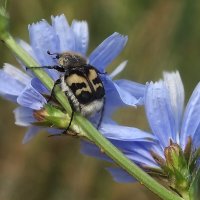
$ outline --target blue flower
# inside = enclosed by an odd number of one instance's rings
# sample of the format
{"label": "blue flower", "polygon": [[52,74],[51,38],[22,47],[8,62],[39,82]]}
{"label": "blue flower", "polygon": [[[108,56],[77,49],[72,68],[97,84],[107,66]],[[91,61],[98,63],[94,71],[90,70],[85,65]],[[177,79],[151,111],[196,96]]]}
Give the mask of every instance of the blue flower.
{"label": "blue flower", "polygon": [[[196,176],[196,174],[199,168],[198,160],[200,145],[200,83],[196,86],[184,111],[184,88],[178,71],[173,73],[165,73],[162,81],[147,83],[145,92],[144,101],[145,111],[152,133],[147,133],[139,129],[111,124],[109,126],[105,131],[102,131],[105,137],[106,137],[115,145],[131,160],[137,164],[146,171],[155,176],[161,176],[169,181],[169,185],[181,193],[183,189],[187,190]],[[93,144],[84,142],[82,146],[82,152],[86,154],[113,162],[97,148]],[[128,182],[135,180],[126,173],[126,172],[119,168],[107,168],[117,182]],[[182,188],[179,188],[180,184]]]}
{"label": "blue flower", "polygon": [[[87,58],[89,64],[93,65],[95,67],[101,72],[105,72],[106,67],[116,58],[126,45],[127,40],[127,36],[120,35],[119,33],[114,33],[106,39],[87,57],[86,53],[87,51],[89,39],[88,27],[86,21],[78,21],[74,20],[70,27],[64,15],[59,15],[61,16],[52,17],[52,26],[47,21],[43,20],[29,26],[30,45],[22,40],[17,41],[41,66],[56,65],[57,61],[47,54],[47,50],[53,53],[61,53],[67,51],[76,52]],[[47,102],[43,94],[51,94],[45,87],[34,75],[30,70],[23,72],[9,64],[5,64],[4,67],[0,71],[0,95],[7,99],[16,103],[20,106],[14,112],[16,120],[16,124],[24,126],[29,126],[29,129],[25,136],[23,142],[26,142],[32,138],[41,128],[34,125],[37,120],[34,115],[34,110],[40,110],[45,106]],[[113,80],[114,77],[123,70],[126,64],[126,60],[118,66],[111,75],[100,75],[106,91],[105,120],[111,115],[114,110],[120,106],[130,106],[141,105],[143,102],[143,98],[145,87],[144,85],[125,80]],[[59,78],[60,73],[55,70],[44,69],[55,81]],[[19,61],[23,69],[26,67]]]}

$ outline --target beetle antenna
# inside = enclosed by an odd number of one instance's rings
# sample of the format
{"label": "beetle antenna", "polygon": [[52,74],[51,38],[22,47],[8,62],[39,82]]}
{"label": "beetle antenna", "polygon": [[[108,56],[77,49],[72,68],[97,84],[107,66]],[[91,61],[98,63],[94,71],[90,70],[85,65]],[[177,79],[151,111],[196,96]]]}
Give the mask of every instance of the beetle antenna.
{"label": "beetle antenna", "polygon": [[59,59],[60,57],[58,53],[51,53],[48,49],[47,54],[51,55],[55,55],[57,56],[53,59]]}

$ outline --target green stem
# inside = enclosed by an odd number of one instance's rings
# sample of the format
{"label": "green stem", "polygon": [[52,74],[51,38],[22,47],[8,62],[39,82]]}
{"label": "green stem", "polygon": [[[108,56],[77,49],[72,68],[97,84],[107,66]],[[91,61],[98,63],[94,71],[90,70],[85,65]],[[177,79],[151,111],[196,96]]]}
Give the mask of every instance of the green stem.
{"label": "green stem", "polygon": [[[142,170],[136,165],[128,159],[113,145],[98,132],[92,125],[89,121],[84,118],[79,114],[74,115],[74,123],[79,125],[83,131],[87,133],[88,138],[94,142],[98,146],[111,158],[121,167],[131,175],[135,177],[138,181],[164,200],[184,200],[167,189],[157,182],[146,173]],[[30,68],[34,66],[34,67],[40,65],[23,49],[15,42],[11,35],[10,35],[2,40],[5,42],[5,43],[26,66]],[[33,71],[35,74],[50,91],[53,86],[53,81],[43,70],[39,69]],[[55,92],[55,96],[56,98],[69,114],[71,114],[71,108],[69,104],[65,95],[57,88]]]}
{"label": "green stem", "polygon": [[[40,66],[22,47],[17,44],[11,35],[7,34],[5,38],[3,40],[9,49],[11,49],[14,53],[25,65],[28,68]],[[38,77],[47,88],[47,89],[51,91],[52,88],[54,83],[53,81],[44,70],[43,70],[39,68],[35,70],[33,70],[33,72],[37,78]],[[60,102],[66,111],[70,114],[71,114],[71,108],[63,92],[60,91],[59,88],[56,88],[55,91],[56,95],[56,99]]]}
{"label": "green stem", "polygon": [[100,147],[103,151],[107,155],[111,158],[121,167],[127,172],[135,178],[143,185],[153,192],[161,198],[165,200],[184,200],[172,192],[168,190],[156,181],[150,176],[142,170],[136,165],[131,161],[124,156],[119,150],[106,139],[93,127],[91,123],[81,117],[77,117],[76,120],[79,125],[80,126],[86,131],[90,138],[94,141],[96,145]]}

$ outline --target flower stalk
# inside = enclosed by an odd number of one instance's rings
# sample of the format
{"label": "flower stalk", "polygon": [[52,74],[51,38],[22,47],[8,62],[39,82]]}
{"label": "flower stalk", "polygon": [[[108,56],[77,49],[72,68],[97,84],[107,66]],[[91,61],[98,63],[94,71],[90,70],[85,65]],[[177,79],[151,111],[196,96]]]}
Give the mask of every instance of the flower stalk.
{"label": "flower stalk", "polygon": [[[113,145],[100,134],[92,125],[89,121],[80,115],[81,114],[76,113],[73,119],[72,128],[75,126],[80,128],[87,138],[94,142],[100,148],[111,158],[115,161],[115,163],[121,167],[131,175],[135,177],[138,181],[161,198],[165,200],[184,200],[176,194],[168,190],[152,178],[146,173],[128,159]],[[6,45],[25,65],[28,68],[39,66],[39,65],[23,48],[18,45],[10,34],[4,28],[7,28],[7,21],[5,21],[5,25],[1,30],[0,38]],[[57,100],[67,112],[70,116],[72,111],[72,110],[66,97],[62,91],[56,86],[55,93],[55,97]],[[41,69],[33,70],[33,72],[42,82],[50,91],[52,88],[54,83],[52,79]]]}

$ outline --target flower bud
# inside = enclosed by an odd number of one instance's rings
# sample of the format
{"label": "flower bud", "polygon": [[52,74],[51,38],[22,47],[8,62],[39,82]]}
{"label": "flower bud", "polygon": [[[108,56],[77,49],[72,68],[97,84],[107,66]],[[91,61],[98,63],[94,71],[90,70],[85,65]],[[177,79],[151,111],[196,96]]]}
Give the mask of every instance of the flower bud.
{"label": "flower bud", "polygon": [[181,163],[182,157],[183,157],[181,148],[176,144],[174,143],[168,147],[166,147],[164,152],[165,154],[166,160],[166,164],[171,170],[178,169],[181,167]]}
{"label": "flower bud", "polygon": [[172,188],[176,188],[177,191],[181,194],[188,190],[190,183],[190,172],[189,172],[187,163],[183,153],[182,150],[179,145],[175,143],[171,143],[170,146],[166,147],[164,151],[165,156],[166,160],[166,166],[168,169],[169,181]]}
{"label": "flower bud", "polygon": [[33,115],[37,121],[37,122],[33,123],[38,126],[42,126],[53,127],[61,129],[65,129],[68,125],[70,121],[70,119],[69,115],[68,115],[55,107],[49,104],[47,104],[40,110],[35,110],[33,113]]}

